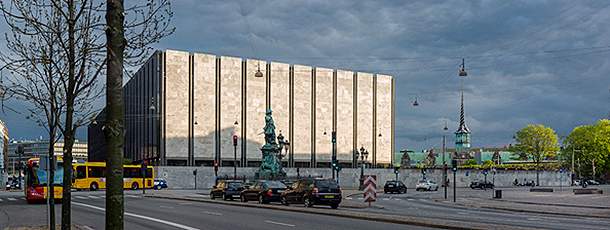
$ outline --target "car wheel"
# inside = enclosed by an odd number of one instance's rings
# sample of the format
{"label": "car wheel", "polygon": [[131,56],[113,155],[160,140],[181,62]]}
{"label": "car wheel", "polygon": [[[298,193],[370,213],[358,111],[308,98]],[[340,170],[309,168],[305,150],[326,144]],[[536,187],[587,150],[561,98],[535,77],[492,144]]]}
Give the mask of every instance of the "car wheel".
{"label": "car wheel", "polygon": [[307,207],[312,207],[313,205],[313,204],[310,198],[309,197],[305,197],[304,200],[304,206]]}
{"label": "car wheel", "polygon": [[332,204],[329,206],[333,209],[337,209],[339,205],[340,204]]}
{"label": "car wheel", "polygon": [[438,191],[438,186],[437,188],[436,186],[434,191]]}
{"label": "car wheel", "polygon": [[406,188],[402,190],[402,193],[407,193],[407,189]]}
{"label": "car wheel", "polygon": [[210,195],[210,199],[214,200],[215,198],[214,194],[211,192]]}
{"label": "car wheel", "polygon": [[132,183],[131,189],[133,190],[137,190],[139,187],[138,183],[137,182],[133,182],[135,183]]}
{"label": "car wheel", "polygon": [[287,197],[281,197],[280,202],[284,205],[288,206],[289,204],[286,198]]}
{"label": "car wheel", "polygon": [[243,202],[247,202],[247,200],[245,196],[244,195],[240,195],[240,201]]}
{"label": "car wheel", "polygon": [[260,195],[258,201],[259,204],[267,204],[268,203],[264,198],[262,195]]}
{"label": "car wheel", "polygon": [[97,188],[99,188],[97,183],[93,182],[94,183],[91,183],[90,187],[90,191],[95,191],[99,189]]}

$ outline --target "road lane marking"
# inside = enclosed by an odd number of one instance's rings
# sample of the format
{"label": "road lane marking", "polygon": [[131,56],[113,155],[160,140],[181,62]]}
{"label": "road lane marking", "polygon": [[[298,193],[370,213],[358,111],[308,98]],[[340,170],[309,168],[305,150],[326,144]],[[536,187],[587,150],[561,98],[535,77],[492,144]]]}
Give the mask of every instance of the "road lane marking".
{"label": "road lane marking", "polygon": [[138,198],[138,196],[132,195],[124,195],[131,198]]}
{"label": "road lane marking", "polygon": [[163,208],[174,209],[174,207],[168,206],[164,206],[162,205],[158,207]]}
{"label": "road lane marking", "polygon": [[296,225],[289,224],[285,223],[278,222],[267,220],[263,221],[266,223],[278,225],[291,227],[295,227]]}
{"label": "road lane marking", "polygon": [[[167,225],[186,230],[200,230],[200,229],[168,221],[154,218],[137,214],[126,212],[124,212],[124,215],[147,220]],[[103,208],[95,206],[77,202],[72,202],[72,204],[81,206],[96,210],[105,212],[105,208]]]}
{"label": "road lane marking", "polygon": [[358,200],[363,200],[365,198],[359,197]]}
{"label": "road lane marking", "polygon": [[97,199],[100,197],[92,196],[88,196],[89,198],[93,199]]}
{"label": "road lane marking", "polygon": [[204,214],[212,215],[216,216],[220,216],[224,215],[222,213],[214,212],[207,211],[203,211]]}
{"label": "road lane marking", "polygon": [[390,200],[390,198],[383,198],[382,200],[386,201]]}
{"label": "road lane marking", "polygon": [[350,200],[354,199],[352,197],[348,197],[344,199]]}
{"label": "road lane marking", "polygon": [[407,200],[412,201],[415,199],[408,198]]}
{"label": "road lane marking", "polygon": [[394,198],[394,200],[399,201],[403,199]]}
{"label": "road lane marking", "polygon": [[0,197],[0,202],[2,202],[3,201]]}
{"label": "road lane marking", "polygon": [[183,203],[179,203],[177,204],[184,205],[190,205],[194,203],[188,202],[181,202]]}
{"label": "road lane marking", "polygon": [[16,201],[16,199],[14,198],[9,198],[11,197],[7,198],[9,201]]}

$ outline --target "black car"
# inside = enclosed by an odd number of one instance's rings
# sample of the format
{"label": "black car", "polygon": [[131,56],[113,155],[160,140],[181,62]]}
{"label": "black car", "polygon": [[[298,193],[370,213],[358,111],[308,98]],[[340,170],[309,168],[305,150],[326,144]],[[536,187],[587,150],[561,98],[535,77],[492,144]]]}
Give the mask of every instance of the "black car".
{"label": "black car", "polygon": [[216,197],[221,197],[225,200],[232,200],[235,198],[239,198],[241,192],[244,188],[243,183],[242,181],[234,180],[220,180],[217,185],[213,186],[212,190],[210,192],[210,198],[213,199],[218,198]]}
{"label": "black car", "polygon": [[339,205],[342,199],[342,196],[340,187],[334,180],[317,178],[308,178],[306,179],[301,179],[297,181],[287,190],[281,194],[281,200],[282,204],[287,205],[294,203],[303,203],[307,207],[311,207],[314,205],[328,205],[335,210]]}
{"label": "black car", "polygon": [[267,180],[259,180],[252,185],[241,191],[240,198],[241,202],[247,202],[252,200],[256,200],[262,204],[266,204],[270,202],[279,202],[281,193],[282,193],[287,189],[286,185],[279,181]]}
{"label": "black car", "polygon": [[169,188],[168,187],[167,183],[165,179],[154,179],[153,189],[158,190],[165,188]]}
{"label": "black car", "polygon": [[400,181],[396,181],[392,180],[393,181],[387,181],[384,186],[384,193],[405,193],[407,192],[407,188],[405,184]]}
{"label": "black car", "polygon": [[470,185],[470,188],[473,189],[488,189],[486,188],[492,189],[494,188],[494,184],[490,182],[486,181],[472,181]]}

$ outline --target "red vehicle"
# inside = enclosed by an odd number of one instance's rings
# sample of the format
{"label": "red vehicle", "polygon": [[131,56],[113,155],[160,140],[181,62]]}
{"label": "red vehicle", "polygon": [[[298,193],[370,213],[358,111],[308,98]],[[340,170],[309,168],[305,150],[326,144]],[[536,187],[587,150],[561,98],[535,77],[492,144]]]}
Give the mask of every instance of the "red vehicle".
{"label": "red vehicle", "polygon": [[[40,162],[40,158],[32,158],[27,161],[25,172],[25,182],[24,191],[26,199],[28,203],[42,203],[47,199],[48,195],[48,181],[47,170],[41,168]],[[62,162],[61,158],[58,158],[55,168],[54,183],[54,198],[59,201],[62,197],[63,187],[62,189],[63,176],[63,172]]]}

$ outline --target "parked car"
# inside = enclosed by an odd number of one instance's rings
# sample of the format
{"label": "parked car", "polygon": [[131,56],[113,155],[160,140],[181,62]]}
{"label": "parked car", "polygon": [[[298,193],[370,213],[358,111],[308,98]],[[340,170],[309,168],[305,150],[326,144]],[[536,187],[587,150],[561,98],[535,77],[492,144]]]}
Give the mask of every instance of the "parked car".
{"label": "parked car", "polygon": [[210,192],[210,198],[213,199],[220,197],[224,199],[225,200],[232,200],[235,198],[239,198],[241,192],[244,188],[243,183],[242,181],[234,180],[219,180],[218,184],[214,186]]}
{"label": "parked car", "polygon": [[384,186],[384,193],[405,193],[407,192],[407,188],[405,184],[400,181],[396,181],[392,180],[390,181],[386,181],[385,185]]}
{"label": "parked car", "polygon": [[587,184],[590,185],[600,185],[600,183],[598,181],[594,180],[590,179],[592,180],[587,180]]}
{"label": "parked car", "polygon": [[266,204],[270,202],[279,202],[281,194],[287,189],[286,185],[279,181],[269,180],[260,180],[256,182],[251,186],[247,187],[241,191],[240,196],[240,200],[243,202],[247,202],[252,200],[256,200],[262,204]]}
{"label": "parked car", "polygon": [[307,207],[311,207],[314,205],[328,205],[335,210],[339,205],[342,199],[342,193],[339,185],[334,180],[317,178],[307,178],[298,180],[294,184],[281,194],[281,200],[282,204],[287,205],[293,203],[303,203]]}
{"label": "parked car", "polygon": [[416,186],[416,191],[437,191],[438,189],[438,184],[435,182],[431,180],[420,180]]}
{"label": "parked car", "polygon": [[492,189],[494,188],[494,184],[488,181],[472,181],[470,185],[470,188],[473,189],[488,189],[486,188]]}
{"label": "parked car", "polygon": [[156,190],[165,189],[163,188],[168,188],[168,187],[167,183],[165,179],[154,179],[154,183],[153,188]]}

